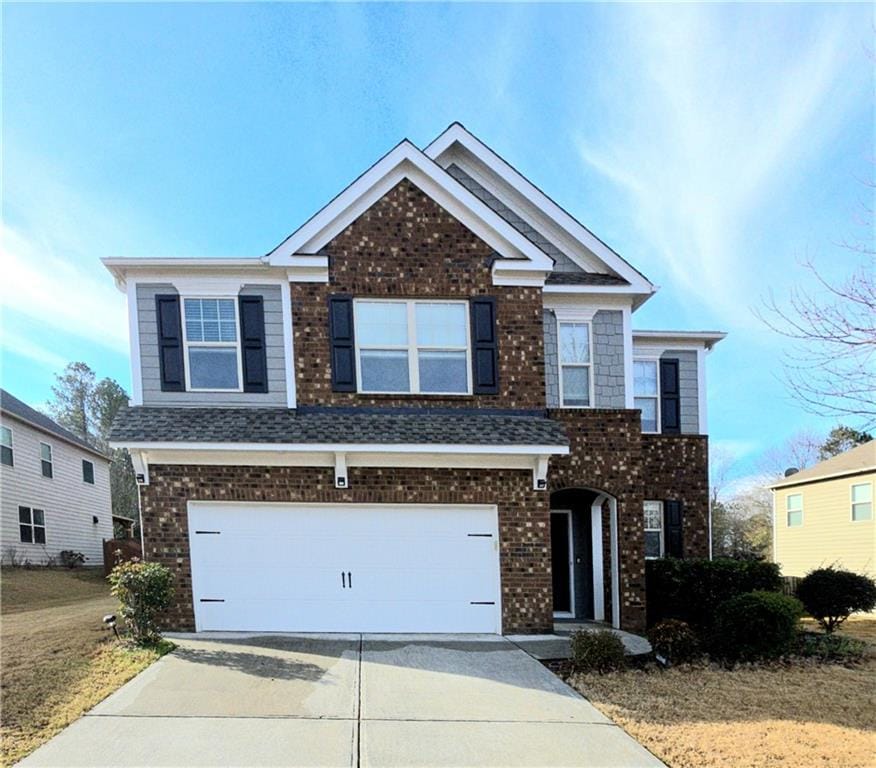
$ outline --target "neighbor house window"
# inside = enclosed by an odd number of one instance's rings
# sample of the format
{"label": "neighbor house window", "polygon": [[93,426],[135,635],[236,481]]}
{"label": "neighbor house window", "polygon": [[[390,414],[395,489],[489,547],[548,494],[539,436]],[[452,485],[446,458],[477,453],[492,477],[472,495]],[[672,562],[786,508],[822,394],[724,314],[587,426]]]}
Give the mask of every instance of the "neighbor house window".
{"label": "neighbor house window", "polygon": [[658,360],[635,360],[633,365],[634,371],[634,403],[636,408],[641,410],[641,427],[643,432],[655,433],[659,431],[659,397]]}
{"label": "neighbor house window", "polygon": [[195,391],[240,391],[241,365],[238,335],[237,301],[232,298],[184,298],[184,340],[186,352],[186,367],[187,389]]}
{"label": "neighbor house window", "polygon": [[23,543],[46,544],[45,516],[43,510],[24,506],[19,506],[19,517],[20,541]]}
{"label": "neighbor house window", "polygon": [[590,322],[559,322],[559,349],[561,406],[566,407],[588,407],[592,404],[591,333]]}
{"label": "neighbor house window", "polygon": [[465,394],[471,392],[469,354],[468,308],[467,302],[429,301],[358,300],[354,303],[358,374],[361,392],[380,393]]}
{"label": "neighbor house window", "polygon": [[93,462],[86,460],[82,460],[82,474],[83,482],[91,484],[94,484],[94,466]]}
{"label": "neighbor house window", "polygon": [[863,483],[851,485],[851,515],[853,521],[872,520],[873,487],[871,483]]}
{"label": "neighbor house window", "polygon": [[52,448],[49,444],[41,442],[40,445],[41,470],[44,477],[49,478],[53,478],[53,469]]}
{"label": "neighbor house window", "polygon": [[788,527],[795,526],[801,526],[803,523],[803,503],[802,494],[789,494],[786,499],[787,523]]}
{"label": "neighbor house window", "polygon": [[663,503],[659,501],[644,501],[645,558],[658,558],[664,555]]}
{"label": "neighbor house window", "polygon": [[4,426],[0,428],[0,463],[9,466],[13,466],[13,443],[12,430]]}

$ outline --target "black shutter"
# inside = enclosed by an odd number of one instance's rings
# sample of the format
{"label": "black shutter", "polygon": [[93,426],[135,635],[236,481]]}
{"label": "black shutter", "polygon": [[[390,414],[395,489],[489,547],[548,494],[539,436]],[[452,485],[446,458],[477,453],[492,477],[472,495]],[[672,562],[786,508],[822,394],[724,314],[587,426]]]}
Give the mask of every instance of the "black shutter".
{"label": "black shutter", "polygon": [[156,308],[161,386],[162,391],[180,392],[185,390],[184,360],[179,296],[175,294],[171,295],[156,295]]}
{"label": "black shutter", "polygon": [[263,297],[240,295],[239,300],[240,330],[241,340],[243,377],[243,392],[262,393],[268,392],[268,384],[264,316]]}
{"label": "black shutter", "polygon": [[492,297],[477,297],[470,301],[471,317],[473,382],[473,394],[498,394],[498,358],[496,326],[496,300]]}
{"label": "black shutter", "polygon": [[661,431],[665,434],[680,434],[680,401],[679,378],[679,360],[674,358],[660,359]]}
{"label": "black shutter", "polygon": [[677,558],[683,558],[683,511],[682,502],[675,500],[665,500],[664,506],[665,548],[665,555]]}
{"label": "black shutter", "polygon": [[331,353],[331,372],[332,390],[338,392],[356,392],[356,376],[353,311],[353,298],[348,295],[331,295],[329,299],[329,322]]}

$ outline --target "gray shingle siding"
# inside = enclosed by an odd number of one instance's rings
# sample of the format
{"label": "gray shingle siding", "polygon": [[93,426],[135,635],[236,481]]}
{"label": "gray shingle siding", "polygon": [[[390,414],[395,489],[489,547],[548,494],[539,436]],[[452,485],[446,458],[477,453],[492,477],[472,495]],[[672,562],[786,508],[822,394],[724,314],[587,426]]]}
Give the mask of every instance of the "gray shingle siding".
{"label": "gray shingle siding", "polygon": [[667,350],[660,356],[664,358],[674,358],[679,360],[680,415],[681,434],[699,434],[699,410],[697,356],[696,350]]}
{"label": "gray shingle siding", "polygon": [[455,165],[450,165],[447,169],[448,173],[519,232],[555,260],[554,270],[562,272],[579,272],[584,271],[564,253],[550,242],[527,222],[460,168]]}
{"label": "gray shingle siding", "polygon": [[138,284],[137,289],[137,310],[144,405],[218,405],[253,406],[286,405],[286,387],[281,287],[276,285],[246,285],[241,290],[242,294],[262,296],[264,300],[265,336],[268,373],[268,393],[245,393],[165,392],[161,391],[155,300],[157,294],[178,292],[171,284]]}
{"label": "gray shingle siding", "polygon": [[[599,310],[594,316],[592,323],[593,342],[594,406],[601,408],[625,408],[624,350],[623,337],[623,318],[621,310]],[[552,311],[544,310],[546,391],[547,406],[551,408],[560,407],[558,343],[556,317]]]}

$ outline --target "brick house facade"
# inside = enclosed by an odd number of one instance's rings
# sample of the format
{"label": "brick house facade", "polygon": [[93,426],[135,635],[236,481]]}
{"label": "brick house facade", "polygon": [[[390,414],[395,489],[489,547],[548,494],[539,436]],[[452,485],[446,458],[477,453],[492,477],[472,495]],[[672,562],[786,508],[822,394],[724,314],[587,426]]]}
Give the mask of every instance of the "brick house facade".
{"label": "brick house facade", "polygon": [[[136,338],[132,340],[134,396],[114,427],[113,443],[130,449],[138,473],[145,558],[168,565],[175,573],[176,597],[165,623],[174,630],[355,628],[353,599],[367,600],[379,629],[548,633],[558,617],[602,620],[633,631],[645,628],[645,555],[709,556],[709,514],[704,359],[721,334],[631,331],[630,315],[655,290],[646,279],[526,183],[461,126],[454,125],[424,152],[403,142],[263,260],[202,260],[182,266],[169,260],[109,260],[107,266],[127,292]],[[311,525],[315,551],[350,550],[344,519],[364,528],[363,538],[323,601],[322,561],[305,572],[290,553]],[[369,356],[364,346],[362,304],[377,309],[369,322],[389,340]],[[423,317],[465,317],[465,338],[426,324]],[[454,394],[416,394],[415,387],[462,377]],[[401,392],[365,386],[366,363]],[[394,533],[422,509],[424,534]],[[472,174],[495,171],[484,183],[459,183],[468,157]],[[398,306],[405,306],[407,342],[399,336]],[[420,547],[424,567],[403,564]],[[217,371],[236,351],[238,370]],[[263,606],[256,615],[234,605],[250,601]],[[148,375],[160,377],[160,392],[147,390]],[[264,567],[280,579],[246,577]],[[404,591],[412,578],[422,583],[422,593]],[[368,554],[368,546],[383,548],[385,562]],[[269,400],[277,390],[286,393],[285,406]],[[291,594],[310,607],[299,614]]]}

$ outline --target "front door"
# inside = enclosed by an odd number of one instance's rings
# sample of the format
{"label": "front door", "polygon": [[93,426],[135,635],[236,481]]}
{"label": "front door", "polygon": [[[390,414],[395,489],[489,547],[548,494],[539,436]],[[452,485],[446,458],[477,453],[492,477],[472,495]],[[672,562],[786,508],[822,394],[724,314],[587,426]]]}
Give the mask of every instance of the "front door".
{"label": "front door", "polygon": [[553,596],[553,610],[556,615],[567,617],[574,616],[573,608],[574,600],[572,583],[573,559],[571,533],[571,511],[551,511],[552,574]]}

